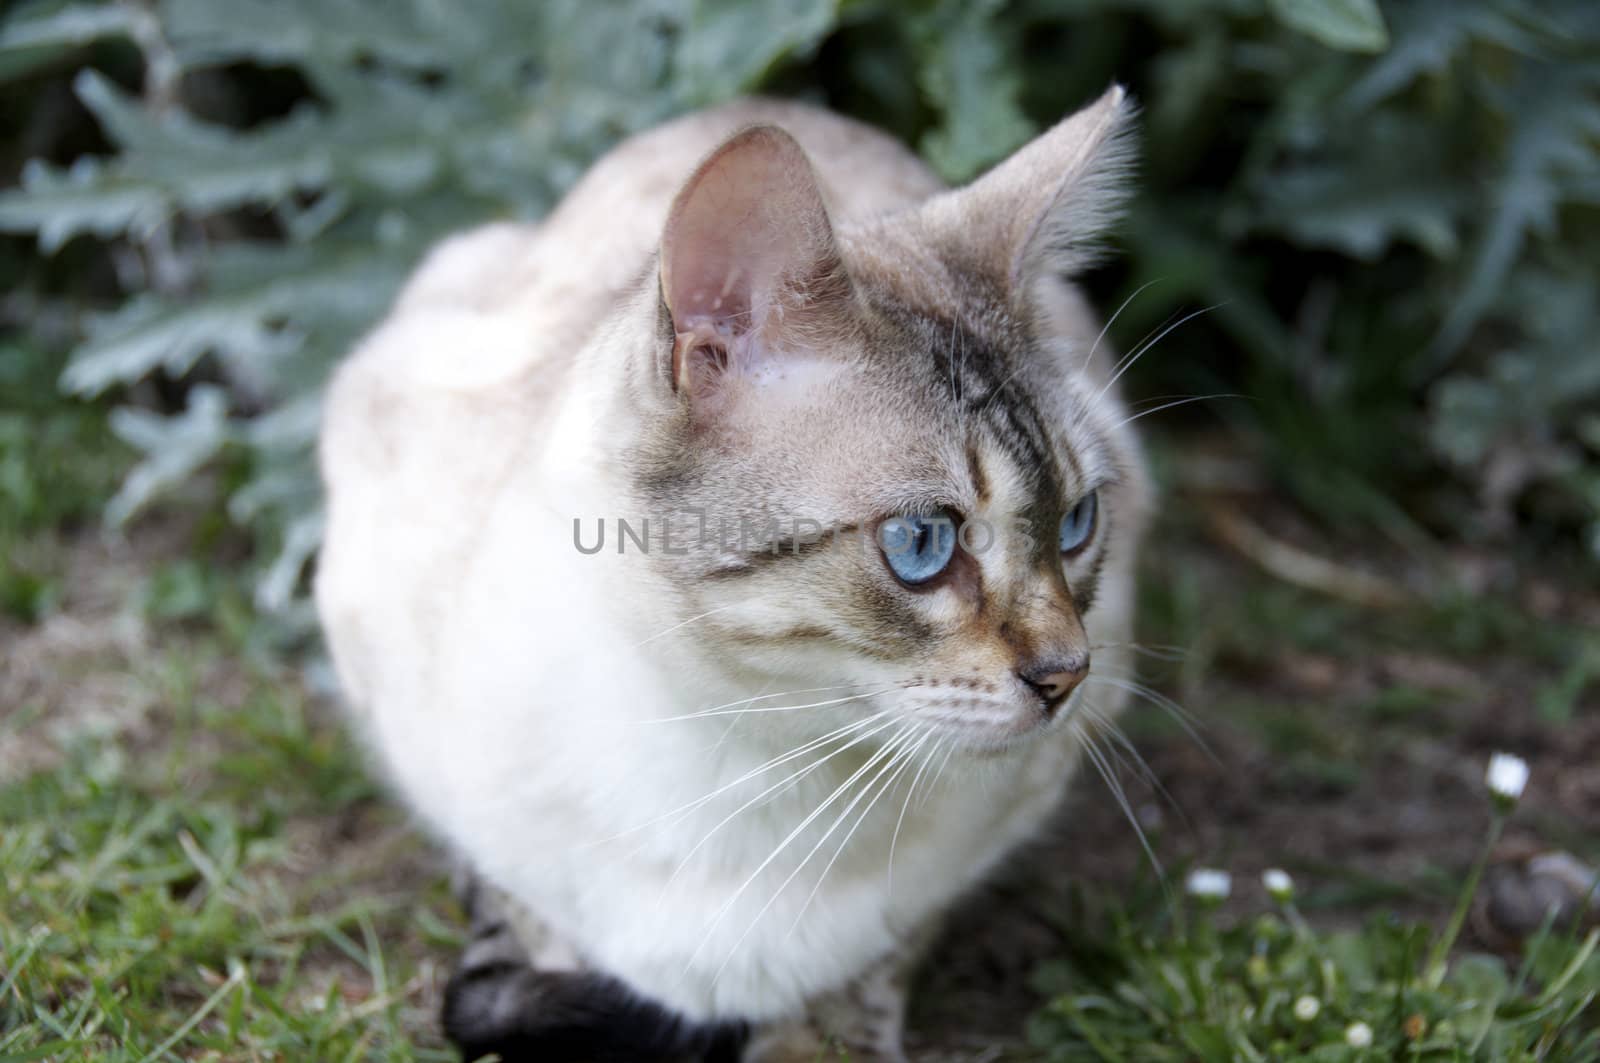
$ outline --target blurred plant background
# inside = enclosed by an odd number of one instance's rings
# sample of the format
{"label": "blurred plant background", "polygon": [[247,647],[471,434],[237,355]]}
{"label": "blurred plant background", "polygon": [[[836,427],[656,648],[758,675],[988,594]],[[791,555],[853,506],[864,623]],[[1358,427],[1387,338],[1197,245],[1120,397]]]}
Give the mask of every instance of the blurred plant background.
{"label": "blurred plant background", "polygon": [[[1296,916],[1218,932],[1126,898],[1142,850],[1092,777],[1041,890],[1005,894],[985,910],[1023,921],[1059,900],[1061,880],[1115,882],[1110,908],[1039,915],[1062,933],[1019,946],[990,923],[953,936],[978,953],[935,970],[928,1039],[1017,1035],[1045,995],[1034,1038],[1049,1059],[1142,1058],[1165,1037],[1177,1058],[1249,1059],[1240,1043],[1331,1059],[1370,1058],[1346,1026],[1370,1021],[1382,1052],[1437,1059],[1596,1058],[1597,936],[1555,935],[1499,865],[1560,867],[1593,921],[1600,744],[1600,241],[1600,5],[1591,0],[328,0],[23,0],[0,16],[0,850],[0,1058],[241,1058],[442,1059],[431,998],[462,930],[438,867],[386,801],[285,644],[309,645],[308,583],[321,530],[313,451],[322,384],[434,239],[485,219],[539,217],[608,145],[669,115],[753,91],[808,98],[891,129],[953,182],[968,179],[1118,79],[1142,101],[1144,163],[1118,256],[1085,279],[1122,352],[1155,341],[1125,376],[1169,499],[1144,565],[1143,622],[1159,686],[1208,720],[1212,761],[1170,719],[1129,714],[1134,743],[1108,749],[1131,791],[1119,807],[1180,860],[1230,847],[1236,869],[1281,857],[1308,884],[1304,910],[1379,916],[1366,930],[1317,938]],[[1389,916],[1439,914],[1477,851],[1481,757],[1502,746],[1537,755],[1535,791],[1484,883],[1514,924],[1500,958],[1476,957],[1439,982],[1418,982],[1428,930]],[[1289,993],[1323,993],[1328,1011],[1313,1025],[1287,1012]],[[975,969],[988,994],[971,1006],[960,973]],[[1473,922],[1473,943],[1495,945],[1492,925]]]}
{"label": "blurred plant background", "polygon": [[[490,217],[537,217],[607,145],[672,113],[758,89],[813,98],[896,131],[953,181],[969,178],[1117,78],[1146,105],[1142,191],[1125,232],[1126,257],[1091,280],[1109,312],[1135,294],[1113,329],[1124,350],[1181,313],[1214,307],[1166,335],[1133,374],[1133,395],[1240,395],[1170,416],[1224,424],[1280,490],[1323,527],[1416,551],[1444,541],[1600,556],[1600,67],[1600,8],[1586,0],[1468,3],[1420,0],[1382,12],[1369,0],[978,0],[765,0],[641,0],[637,3],[396,0],[164,0],[151,4],[36,1],[13,7],[0,26],[5,191],[0,196],[7,399],[53,403],[52,388],[111,409],[110,429],[139,456],[104,513],[115,526],[173,495],[211,492],[255,538],[259,606],[283,614],[300,604],[319,528],[311,455],[319,393],[331,364],[376,317],[422,250],[443,233]],[[51,440],[4,438],[8,458]]]}

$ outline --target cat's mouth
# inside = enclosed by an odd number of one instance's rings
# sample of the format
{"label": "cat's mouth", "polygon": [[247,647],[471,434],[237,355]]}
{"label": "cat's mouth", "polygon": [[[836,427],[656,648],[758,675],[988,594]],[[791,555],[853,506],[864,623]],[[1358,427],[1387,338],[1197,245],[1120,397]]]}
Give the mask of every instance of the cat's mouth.
{"label": "cat's mouth", "polygon": [[916,720],[955,743],[956,747],[969,755],[984,757],[1005,755],[1066,724],[1078,712],[1079,694],[1075,692],[1053,706],[1030,693],[1011,698],[965,699],[948,703],[933,702],[919,706],[914,710]]}

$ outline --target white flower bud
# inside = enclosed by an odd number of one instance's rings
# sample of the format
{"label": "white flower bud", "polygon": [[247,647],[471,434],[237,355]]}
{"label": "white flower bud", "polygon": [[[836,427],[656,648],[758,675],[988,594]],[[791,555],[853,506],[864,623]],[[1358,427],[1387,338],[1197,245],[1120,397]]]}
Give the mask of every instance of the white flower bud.
{"label": "white flower bud", "polygon": [[1186,879],[1186,892],[1199,899],[1217,902],[1226,899],[1231,891],[1231,875],[1226,871],[1207,868],[1196,868],[1189,873]]}
{"label": "white flower bud", "polygon": [[1529,777],[1529,770],[1527,764],[1523,759],[1510,754],[1497,752],[1490,759],[1486,775],[1487,786],[1493,795],[1510,803],[1516,802],[1522,794]]}
{"label": "white flower bud", "polygon": [[1316,1018],[1320,1011],[1320,1003],[1317,998],[1309,995],[1303,995],[1294,1002],[1293,1013],[1300,1021],[1308,1022]]}
{"label": "white flower bud", "polygon": [[1262,873],[1262,883],[1269,894],[1280,903],[1286,903],[1293,897],[1293,882],[1288,873],[1281,869],[1273,868]]}
{"label": "white flower bud", "polygon": [[1345,1039],[1347,1044],[1356,1048],[1365,1048],[1371,1046],[1373,1039],[1373,1032],[1370,1026],[1364,1022],[1357,1021],[1345,1029]]}

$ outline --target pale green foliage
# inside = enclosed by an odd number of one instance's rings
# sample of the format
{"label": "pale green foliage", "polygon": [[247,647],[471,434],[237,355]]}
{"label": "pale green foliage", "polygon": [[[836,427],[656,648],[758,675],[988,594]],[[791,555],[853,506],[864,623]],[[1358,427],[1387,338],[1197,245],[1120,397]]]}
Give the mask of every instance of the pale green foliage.
{"label": "pale green foliage", "polygon": [[[80,235],[126,239],[144,248],[152,283],[113,312],[95,316],[61,381],[69,390],[90,397],[160,371],[180,378],[205,357],[217,358],[242,397],[288,400],[298,416],[270,420],[234,411],[218,388],[196,388],[179,416],[125,410],[112,428],[145,455],[107,510],[109,520],[123,522],[231,448],[248,454],[257,475],[231,498],[230,510],[275,537],[280,555],[261,583],[261,605],[283,607],[316,540],[315,493],[310,461],[317,395],[330,365],[379,314],[423,249],[448,231],[494,216],[537,216],[606,144],[673,111],[746,90],[780,57],[813,47],[837,17],[832,2],[618,4],[489,2],[455,5],[416,0],[165,0],[148,27],[181,73],[243,62],[292,67],[308,81],[312,95],[283,118],[242,130],[204,121],[178,103],[152,106],[91,69],[78,74],[73,88],[117,151],[107,158],[82,157],[65,169],[32,162],[24,171],[21,191],[0,195],[0,229],[34,233],[47,254]],[[122,9],[83,5],[26,9],[7,22],[0,40],[24,51],[132,29]],[[213,238],[241,211],[271,213],[279,239]],[[157,280],[163,267],[181,278],[165,290]]]}
{"label": "pale green foliage", "polygon": [[[1110,302],[1159,277],[1117,323],[1124,349],[1172,312],[1221,303],[1214,315],[1175,334],[1129,378],[1143,392],[1237,390],[1254,403],[1225,413],[1262,440],[1265,462],[1309,509],[1408,538],[1469,528],[1475,506],[1500,518],[1531,497],[1556,528],[1600,527],[1595,424],[1598,266],[1583,250],[1600,200],[1600,15],[1584,0],[1467,3],[1421,0],[1380,10],[1374,0],[916,0],[600,0],[157,0],[150,6],[41,0],[0,17],[0,82],[27,88],[67,77],[109,148],[23,168],[20,188],[0,192],[0,230],[32,235],[45,256],[95,243],[114,249],[119,287],[86,322],[62,384],[78,395],[120,394],[149,377],[221,381],[227,390],[191,391],[177,415],[121,415],[114,427],[146,456],[108,512],[123,521],[223,459],[230,512],[262,535],[262,605],[290,605],[318,526],[310,456],[319,393],[330,366],[378,315],[425,247],[445,233],[493,217],[537,217],[607,145],[670,114],[759,88],[820,97],[895,130],[953,181],[968,178],[1117,77],[1131,82],[1146,109],[1144,195],[1127,228],[1127,265],[1096,293]],[[1446,482],[1440,464],[1471,490],[1421,511],[1394,501]]]}
{"label": "pale green foliage", "polygon": [[942,121],[923,136],[919,147],[938,171],[953,179],[967,178],[978,164],[1002,157],[1037,131],[1019,104],[1023,70],[1016,61],[1018,26],[1007,24],[1001,0],[982,0],[973,3],[943,0],[930,17],[911,24],[922,59],[918,81],[929,101],[944,115]]}
{"label": "pale green foliage", "polygon": [[1334,48],[1363,52],[1380,52],[1388,45],[1389,40],[1384,21],[1376,0],[1270,0],[1269,6],[1275,16],[1285,23]]}
{"label": "pale green foliage", "polygon": [[[1222,334],[1249,352],[1252,365],[1242,373],[1215,357],[1185,379],[1191,387],[1242,392],[1255,401],[1251,412],[1230,415],[1264,432],[1264,454],[1306,504],[1330,521],[1381,527],[1411,545],[1426,536],[1485,539],[1515,527],[1517,510],[1565,528],[1585,528],[1600,557],[1600,454],[1579,430],[1580,410],[1600,402],[1600,304],[1586,295],[1600,282],[1600,261],[1591,252],[1600,208],[1600,7],[1579,0],[1527,3],[1418,0],[1377,10],[1369,5],[1272,3],[1269,10],[1326,44],[1339,42],[1331,22],[1368,10],[1374,41],[1387,32],[1390,46],[1370,59],[1259,40],[1192,7],[1155,4],[1169,40],[1156,61],[1149,120],[1148,201],[1134,216],[1135,280],[1162,278],[1162,296],[1141,314],[1147,328],[1187,301],[1224,304],[1215,315]],[[1472,497],[1415,503],[1440,485],[1440,465],[1472,489]],[[1221,155],[1232,171],[1219,184],[1211,172]],[[1343,46],[1361,50],[1353,20]]]}
{"label": "pale green foliage", "polygon": [[130,5],[73,4],[61,5],[35,3],[13,14],[0,28],[0,84],[18,79],[58,58],[71,49],[103,39],[128,35],[140,17],[138,11]]}

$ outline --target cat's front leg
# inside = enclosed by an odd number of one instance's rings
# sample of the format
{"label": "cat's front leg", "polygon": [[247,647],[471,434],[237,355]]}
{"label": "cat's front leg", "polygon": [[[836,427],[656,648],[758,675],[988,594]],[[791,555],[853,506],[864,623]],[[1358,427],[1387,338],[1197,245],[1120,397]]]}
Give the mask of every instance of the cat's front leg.
{"label": "cat's front leg", "polygon": [[445,990],[442,1020],[447,1035],[468,1062],[493,1054],[504,1063],[735,1063],[748,1033],[742,1023],[695,1024],[632,991],[620,981],[584,965],[576,952],[551,926],[511,898],[466,871],[457,886],[471,922],[471,937]]}

